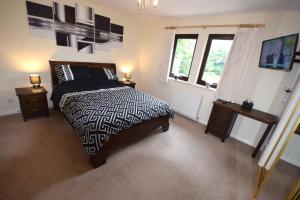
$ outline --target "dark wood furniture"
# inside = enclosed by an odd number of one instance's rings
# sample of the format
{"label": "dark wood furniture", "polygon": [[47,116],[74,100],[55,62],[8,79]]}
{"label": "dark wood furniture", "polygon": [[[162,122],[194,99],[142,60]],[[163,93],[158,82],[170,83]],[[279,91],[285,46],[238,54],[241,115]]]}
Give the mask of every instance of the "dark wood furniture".
{"label": "dark wood furniture", "polygon": [[90,156],[90,161],[94,167],[96,167],[100,166],[105,163],[109,153],[110,149],[124,144],[128,144],[130,141],[143,137],[147,135],[152,131],[160,127],[161,127],[163,132],[164,132],[168,131],[169,127],[169,116],[162,116],[164,117],[160,117],[150,120],[138,125],[128,129],[122,131],[116,135],[111,136],[108,142],[104,144],[100,151],[94,156]]}
{"label": "dark wood furniture", "polygon": [[123,81],[119,81],[122,85],[127,86],[134,88],[135,88],[136,83],[131,81],[129,82]]}
{"label": "dark wood furniture", "polygon": [[300,135],[300,125],[299,125],[296,130],[295,133],[299,135]]}
{"label": "dark wood furniture", "polygon": [[49,61],[50,65],[51,78],[52,84],[52,89],[54,89],[59,83],[58,78],[54,70],[54,66],[57,64],[69,64],[75,67],[78,66],[84,66],[92,68],[107,68],[111,70],[112,72],[116,74],[116,65],[113,63],[98,63],[82,62],[64,61]]}
{"label": "dark wood furniture", "polygon": [[47,95],[47,90],[43,87],[36,89],[35,89],[31,87],[27,87],[23,88],[15,88],[16,94],[18,96],[21,110],[24,121],[25,121],[29,118],[41,116],[49,116],[49,112],[46,93]]}
{"label": "dark wood furniture", "polygon": [[[122,131],[116,135],[111,136],[108,142],[104,143],[103,147],[94,156],[90,156],[90,161],[94,167],[98,167],[105,163],[109,154],[109,151],[114,147],[120,146],[122,144],[128,144],[128,141],[132,140],[135,138],[139,138],[143,135],[150,134],[154,130],[161,127],[164,132],[169,130],[169,116],[163,116],[145,122],[130,128]],[[82,62],[60,61],[49,61],[51,74],[52,84],[53,90],[58,84],[58,79],[54,70],[54,66],[57,64],[70,64],[74,65],[91,67],[98,68],[107,68],[111,69],[116,74],[116,65],[112,63],[96,63]]]}
{"label": "dark wood furniture", "polygon": [[300,58],[297,57],[300,57],[300,51],[298,52],[296,52],[294,60],[295,63],[300,63]]}
{"label": "dark wood furniture", "polygon": [[268,124],[268,125],[265,131],[253,153],[252,156],[254,158],[260,149],[266,138],[270,132],[272,128],[278,121],[278,117],[264,112],[253,109],[250,111],[243,110],[239,104],[231,103],[220,100],[216,100],[213,104],[213,108],[206,128],[205,133],[209,132],[220,138],[223,143],[230,134],[238,114],[242,115],[261,122]]}

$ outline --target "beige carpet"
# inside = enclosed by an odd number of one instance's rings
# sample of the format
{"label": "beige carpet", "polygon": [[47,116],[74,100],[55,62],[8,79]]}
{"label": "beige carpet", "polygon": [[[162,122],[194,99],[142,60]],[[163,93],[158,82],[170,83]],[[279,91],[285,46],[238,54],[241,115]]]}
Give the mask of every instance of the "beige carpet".
{"label": "beige carpet", "polygon": [[[78,139],[70,126],[60,114],[52,112],[50,118],[39,118],[23,122],[20,115],[0,117],[0,198],[6,200],[17,199],[67,199],[74,200],[78,199],[129,200],[137,199],[150,200],[154,199],[171,200],[195,199],[200,200],[245,200],[249,199],[256,170],[256,161],[250,157],[252,148],[230,138],[224,143],[214,136],[204,134],[204,126],[177,115],[171,122],[169,131],[162,134],[159,130],[144,139],[114,151],[110,156],[106,164],[96,169],[92,168],[84,151]],[[263,200],[267,199],[278,200],[283,198],[293,180],[300,176],[297,168],[282,162],[275,173],[271,178],[259,199]]]}

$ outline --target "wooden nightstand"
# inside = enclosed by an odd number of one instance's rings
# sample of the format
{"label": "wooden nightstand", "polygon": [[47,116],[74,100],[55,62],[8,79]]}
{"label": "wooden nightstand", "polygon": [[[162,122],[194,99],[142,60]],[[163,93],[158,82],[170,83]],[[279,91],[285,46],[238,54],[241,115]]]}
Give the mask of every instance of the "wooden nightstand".
{"label": "wooden nightstand", "polygon": [[131,82],[121,81],[119,81],[122,85],[127,86],[134,88],[135,88],[136,83],[134,82],[129,81]]}
{"label": "wooden nightstand", "polygon": [[49,112],[46,93],[47,95],[47,90],[43,87],[41,87],[37,89],[35,89],[31,87],[27,87],[25,88],[15,88],[16,94],[19,98],[20,106],[24,121],[26,121],[28,118],[42,116],[49,116]]}

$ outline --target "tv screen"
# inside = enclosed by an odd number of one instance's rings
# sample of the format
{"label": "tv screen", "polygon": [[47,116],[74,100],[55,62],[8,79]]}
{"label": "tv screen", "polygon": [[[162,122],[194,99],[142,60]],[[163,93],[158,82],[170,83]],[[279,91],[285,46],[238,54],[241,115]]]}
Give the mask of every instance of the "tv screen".
{"label": "tv screen", "polygon": [[265,68],[276,69],[286,70],[290,70],[292,69],[293,61],[295,57],[295,54],[297,46],[298,38],[298,34],[292,34],[294,35],[290,35],[263,41],[260,59],[259,67]]}

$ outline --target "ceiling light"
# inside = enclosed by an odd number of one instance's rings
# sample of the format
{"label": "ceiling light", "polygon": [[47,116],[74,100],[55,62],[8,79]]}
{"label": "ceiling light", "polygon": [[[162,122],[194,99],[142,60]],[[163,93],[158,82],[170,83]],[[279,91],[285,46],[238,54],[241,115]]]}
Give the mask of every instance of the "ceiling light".
{"label": "ceiling light", "polygon": [[158,0],[138,0],[138,6],[139,10],[140,10],[144,12],[151,12],[156,8],[158,4]]}

